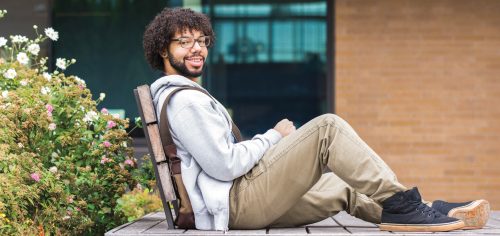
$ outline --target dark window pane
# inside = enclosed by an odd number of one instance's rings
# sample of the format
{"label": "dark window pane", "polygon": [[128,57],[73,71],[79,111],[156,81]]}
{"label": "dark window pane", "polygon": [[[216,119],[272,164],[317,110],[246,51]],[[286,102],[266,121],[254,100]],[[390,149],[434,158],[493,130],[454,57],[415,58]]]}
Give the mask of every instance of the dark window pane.
{"label": "dark window pane", "polygon": [[209,68],[203,80],[206,87],[232,111],[235,120],[246,137],[273,127],[276,122],[284,118],[289,118],[299,126],[323,112],[326,96],[326,30],[326,1],[273,1],[266,4],[248,4],[243,1],[235,1],[231,4],[226,1],[220,4],[216,1],[209,1],[202,9],[211,17],[217,36],[217,44],[210,52]]}

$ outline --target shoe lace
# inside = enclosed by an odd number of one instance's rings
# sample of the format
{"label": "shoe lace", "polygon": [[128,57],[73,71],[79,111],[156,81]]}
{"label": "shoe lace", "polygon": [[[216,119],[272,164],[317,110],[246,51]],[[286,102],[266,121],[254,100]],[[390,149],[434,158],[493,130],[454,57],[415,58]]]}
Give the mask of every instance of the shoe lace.
{"label": "shoe lace", "polygon": [[441,214],[437,211],[434,208],[430,207],[424,203],[415,201],[411,204],[416,206],[416,211],[420,211],[423,214],[428,216],[429,217],[433,216],[439,217]]}

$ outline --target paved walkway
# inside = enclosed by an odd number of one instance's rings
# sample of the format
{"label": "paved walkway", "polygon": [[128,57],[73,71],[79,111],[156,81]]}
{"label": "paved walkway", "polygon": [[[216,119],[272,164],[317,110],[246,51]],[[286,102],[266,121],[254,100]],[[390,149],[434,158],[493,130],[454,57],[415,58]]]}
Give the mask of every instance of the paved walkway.
{"label": "paved walkway", "polygon": [[[314,224],[296,228],[277,228],[257,230],[230,230],[225,234],[236,235],[246,235],[250,236],[271,234],[278,235],[391,235],[395,236],[404,235],[409,235],[413,236],[418,235],[470,235],[500,235],[500,211],[496,211],[492,213],[487,225],[483,229],[477,230],[459,230],[450,232],[436,233],[416,233],[380,231],[375,224],[363,221],[353,217],[346,213],[342,212],[335,216]],[[224,234],[220,231],[179,230],[181,229],[168,230],[167,224],[165,220],[165,216],[163,212],[157,212],[149,214],[138,220],[118,227],[109,231],[104,235],[109,236],[164,236],[180,235],[184,236],[195,235],[201,235]]]}

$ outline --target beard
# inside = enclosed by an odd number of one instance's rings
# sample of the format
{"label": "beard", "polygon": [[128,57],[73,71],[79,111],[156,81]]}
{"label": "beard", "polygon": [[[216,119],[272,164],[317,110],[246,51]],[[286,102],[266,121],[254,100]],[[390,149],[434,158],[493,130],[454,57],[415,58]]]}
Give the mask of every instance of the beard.
{"label": "beard", "polygon": [[194,72],[190,71],[182,61],[177,61],[169,51],[167,50],[168,59],[170,63],[171,66],[183,76],[189,78],[193,78],[198,77],[202,75],[205,64],[203,64],[203,66],[200,71]]}

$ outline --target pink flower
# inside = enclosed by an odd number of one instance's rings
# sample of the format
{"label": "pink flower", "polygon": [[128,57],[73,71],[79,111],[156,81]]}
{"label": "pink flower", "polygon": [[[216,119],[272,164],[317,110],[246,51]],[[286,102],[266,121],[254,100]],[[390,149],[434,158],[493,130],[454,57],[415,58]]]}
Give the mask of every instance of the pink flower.
{"label": "pink flower", "polygon": [[81,84],[79,84],[78,87],[82,90],[84,90],[85,86]]}
{"label": "pink flower", "polygon": [[126,159],[124,162],[124,164],[132,166],[134,166],[134,162],[130,159]]}
{"label": "pink flower", "polygon": [[35,172],[36,173],[33,173],[30,175],[33,180],[37,182],[41,181],[40,180],[40,175],[39,174]]}
{"label": "pink flower", "polygon": [[50,123],[48,127],[48,129],[52,131],[56,129],[56,124],[54,123]]}
{"label": "pink flower", "polygon": [[101,164],[105,164],[105,163],[110,161],[112,159],[108,159],[106,156],[102,156],[101,161],[100,160]]}
{"label": "pink flower", "polygon": [[53,106],[50,104],[48,104],[44,107],[46,107],[48,113],[52,113],[53,109]]}
{"label": "pink flower", "polygon": [[108,121],[107,124],[107,128],[110,129],[116,126],[116,123],[113,121]]}
{"label": "pink flower", "polygon": [[109,115],[109,112],[106,108],[102,108],[100,112],[107,115],[108,113]]}
{"label": "pink flower", "polygon": [[112,144],[108,141],[104,141],[103,144],[106,148],[109,148],[111,145]]}
{"label": "pink flower", "polygon": [[67,199],[68,203],[73,203],[74,199],[73,201],[73,197],[68,197]]}
{"label": "pink flower", "polygon": [[52,117],[52,112],[54,109],[52,105],[50,104],[48,104],[44,107],[46,107],[47,113],[47,114],[49,118]]}

